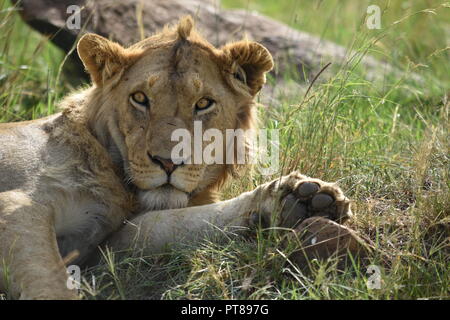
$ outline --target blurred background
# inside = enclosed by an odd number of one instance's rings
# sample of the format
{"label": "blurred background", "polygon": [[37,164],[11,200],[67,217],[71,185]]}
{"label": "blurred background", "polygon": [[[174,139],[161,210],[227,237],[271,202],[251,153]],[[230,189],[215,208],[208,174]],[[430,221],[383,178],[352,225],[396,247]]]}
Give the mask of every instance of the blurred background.
{"label": "blurred background", "polygon": [[[369,49],[370,55],[402,68],[413,68],[423,74],[430,75],[434,85],[442,91],[449,88],[449,71],[450,15],[449,2],[438,0],[416,1],[395,1],[301,0],[280,0],[276,1],[264,0],[204,0],[224,8],[237,8],[258,12],[283,22],[291,27],[334,42],[346,48],[353,47],[358,40],[361,46],[361,39],[379,38]],[[13,6],[9,0],[0,0],[1,35],[0,42],[1,55],[0,76],[0,90],[9,94],[0,98],[1,105],[7,106],[1,116],[4,120],[14,120],[52,113],[53,101],[72,88],[61,73],[65,53],[60,50],[45,37],[29,27],[22,21],[17,13],[18,9]],[[367,6],[376,4],[382,9],[382,30],[368,30],[366,26]],[[79,81],[71,81],[76,86]]]}

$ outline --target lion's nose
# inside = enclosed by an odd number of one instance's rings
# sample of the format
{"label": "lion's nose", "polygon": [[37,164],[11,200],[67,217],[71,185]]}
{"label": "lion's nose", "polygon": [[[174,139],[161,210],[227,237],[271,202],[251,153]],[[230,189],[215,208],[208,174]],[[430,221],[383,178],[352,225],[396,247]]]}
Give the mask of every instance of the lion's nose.
{"label": "lion's nose", "polygon": [[175,165],[171,159],[166,159],[159,156],[153,156],[150,154],[148,154],[150,158],[154,163],[158,165],[169,175],[180,165]]}

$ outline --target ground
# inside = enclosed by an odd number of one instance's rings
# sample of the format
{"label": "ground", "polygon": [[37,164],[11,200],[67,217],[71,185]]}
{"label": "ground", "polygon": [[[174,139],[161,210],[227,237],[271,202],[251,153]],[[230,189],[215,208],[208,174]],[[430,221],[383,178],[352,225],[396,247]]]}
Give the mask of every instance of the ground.
{"label": "ground", "polygon": [[[450,254],[449,133],[450,79],[450,2],[441,1],[353,1],[237,0],[222,0],[223,6],[255,9],[295,27],[357,50],[358,54],[347,66],[338,69],[335,77],[315,84],[305,98],[304,91],[281,100],[281,106],[269,105],[259,111],[265,127],[280,129],[282,157],[278,175],[298,169],[305,174],[329,181],[337,181],[348,197],[354,200],[353,209],[355,216],[348,225],[372,240],[382,253],[372,256],[371,264],[380,267],[379,289],[366,285],[370,276],[366,268],[357,264],[338,272],[331,262],[312,261],[310,273],[306,273],[289,262],[288,252],[279,245],[279,234],[269,231],[259,232],[253,240],[228,234],[219,239],[207,239],[199,247],[183,243],[170,254],[162,256],[142,257],[130,255],[119,260],[114,253],[106,252],[102,263],[84,273],[82,294],[89,299],[176,299],[183,298],[206,299],[403,299],[450,298]],[[0,0],[0,121],[17,121],[45,116],[55,112],[55,102],[72,89],[73,80],[61,73],[64,55],[45,38],[33,31],[22,22],[8,1]],[[358,58],[365,53],[387,61],[404,72],[403,77],[385,77],[381,83],[366,81],[357,65]],[[274,177],[255,175],[226,185],[225,199],[234,196]],[[367,30],[364,17],[369,4],[378,4],[382,10],[381,29]],[[421,76],[423,82],[410,81],[412,72]]]}

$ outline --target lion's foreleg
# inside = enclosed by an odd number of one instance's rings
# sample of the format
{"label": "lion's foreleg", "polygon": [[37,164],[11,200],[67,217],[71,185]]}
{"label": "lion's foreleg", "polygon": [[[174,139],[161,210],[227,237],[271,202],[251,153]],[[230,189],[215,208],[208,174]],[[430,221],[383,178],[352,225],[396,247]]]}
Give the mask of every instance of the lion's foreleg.
{"label": "lion's foreleg", "polygon": [[53,213],[49,208],[34,202],[26,195],[20,192],[9,191],[0,193],[0,261],[2,274],[0,274],[0,287],[8,291],[11,296],[23,299],[71,299],[77,297],[74,291],[67,288],[67,280],[68,276],[62,259],[59,253],[56,238],[53,221]]}
{"label": "lion's foreleg", "polygon": [[152,211],[142,214],[130,221],[120,230],[112,236],[106,244],[115,250],[138,249],[143,249],[146,254],[157,253],[163,251],[171,245],[176,243],[194,241],[203,237],[209,232],[218,228],[222,229],[226,227],[247,227],[249,224],[249,215],[254,204],[254,192],[247,192],[233,199],[208,205],[179,209],[156,211]]}
{"label": "lion's foreleg", "polygon": [[118,250],[141,248],[147,253],[160,252],[169,245],[183,241],[188,242],[202,237],[208,232],[215,229],[233,226],[246,227],[252,225],[270,226],[286,228],[293,228],[305,219],[314,216],[324,217],[342,223],[351,216],[350,201],[344,195],[340,188],[334,184],[307,177],[296,172],[259,186],[255,190],[243,194],[236,198],[230,200],[208,205],[179,209],[148,212],[139,216],[132,220],[114,235],[110,240],[109,245]]}

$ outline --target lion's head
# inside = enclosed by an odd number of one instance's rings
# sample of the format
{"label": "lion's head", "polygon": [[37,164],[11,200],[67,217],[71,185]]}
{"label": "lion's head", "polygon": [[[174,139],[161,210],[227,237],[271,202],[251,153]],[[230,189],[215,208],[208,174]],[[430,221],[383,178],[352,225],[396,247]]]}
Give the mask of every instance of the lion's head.
{"label": "lion's head", "polygon": [[[194,30],[192,18],[188,17],[181,20],[178,25],[126,48],[95,34],[85,34],[78,43],[78,52],[95,85],[90,89],[89,124],[93,133],[108,150],[113,160],[123,168],[125,179],[136,187],[141,204],[146,209],[162,209],[182,207],[190,204],[198,204],[212,201],[212,194],[215,189],[233,169],[234,165],[224,164],[189,163],[188,159],[173,159],[172,154],[173,148],[180,142],[170,139],[175,129],[184,129],[192,134],[192,149],[197,142],[194,138],[194,121],[201,122],[203,131],[214,127],[224,134],[226,129],[250,129],[255,123],[253,99],[265,82],[265,73],[272,69],[273,61],[269,52],[260,44],[248,40],[228,44],[218,49],[206,41]],[[204,147],[210,142],[203,141]]]}

